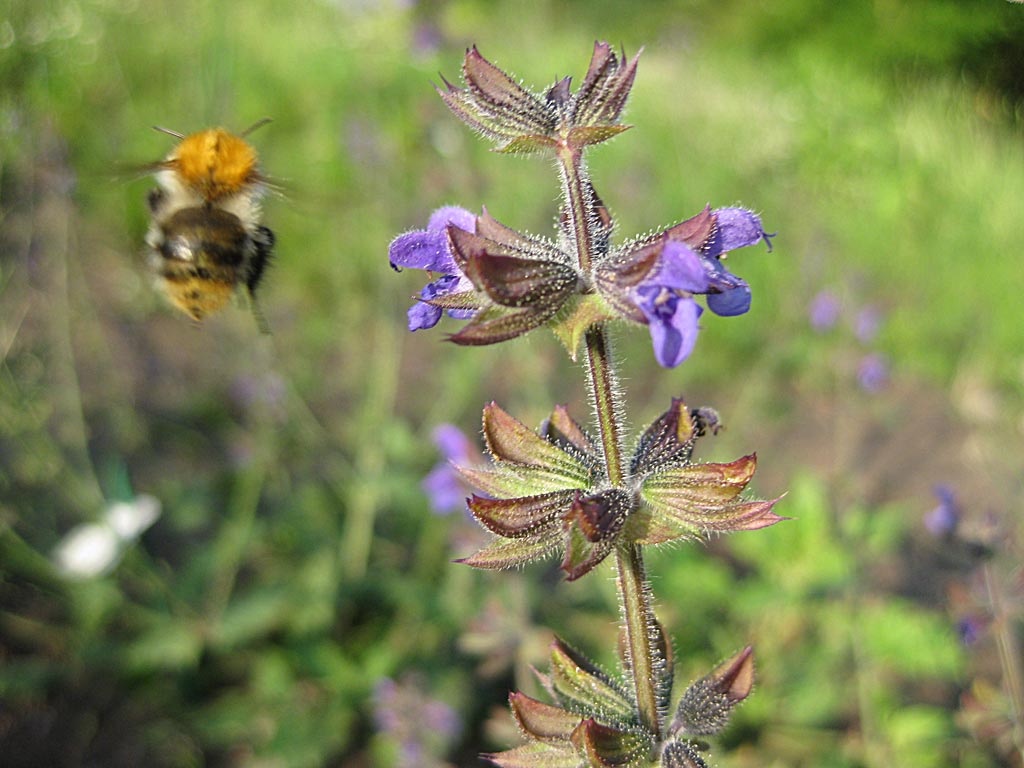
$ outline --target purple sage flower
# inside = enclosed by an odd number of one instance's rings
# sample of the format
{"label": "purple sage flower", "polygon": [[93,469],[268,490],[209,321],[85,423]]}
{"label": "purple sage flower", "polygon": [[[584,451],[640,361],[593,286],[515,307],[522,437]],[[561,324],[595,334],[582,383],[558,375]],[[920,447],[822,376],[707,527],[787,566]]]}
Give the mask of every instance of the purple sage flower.
{"label": "purple sage flower", "polygon": [[[473,290],[473,285],[458,267],[451,253],[447,229],[449,223],[467,232],[474,232],[476,217],[470,211],[454,206],[446,206],[435,211],[430,218],[426,229],[409,232],[397,237],[389,246],[389,259],[393,269],[412,268],[438,273],[442,276],[425,286],[419,294],[422,300],[408,310],[408,329],[412,331],[434,327],[440,319],[443,309],[425,302],[432,299]],[[456,318],[465,319],[472,316],[476,310],[449,309],[449,315]]]}
{"label": "purple sage flower", "polygon": [[461,430],[450,424],[441,424],[432,432],[432,440],[443,457],[423,480],[421,486],[428,498],[432,510],[435,514],[444,515],[465,507],[468,489],[453,465],[467,465],[473,463],[475,451],[472,442]]}
{"label": "purple sage flower", "polygon": [[961,509],[953,489],[945,484],[934,487],[934,493],[939,501],[938,505],[923,517],[926,529],[935,536],[940,537],[951,536],[957,528],[961,514]]}
{"label": "purple sage flower", "polygon": [[735,316],[747,312],[751,305],[751,292],[747,283],[726,269],[722,263],[731,250],[755,244],[763,239],[770,246],[770,240],[756,214],[741,208],[723,208],[712,211],[709,205],[704,211],[652,237],[644,238],[627,245],[605,264],[598,266],[596,280],[598,290],[620,315],[648,325],[657,361],[664,367],[676,367],[693,351],[698,331],[698,321],[704,310],[692,300],[695,294],[705,294],[708,309],[721,316]]}
{"label": "purple sage flower", "polygon": [[840,312],[840,301],[833,291],[826,289],[817,293],[811,301],[808,312],[811,326],[816,332],[823,333],[833,328],[837,323]]}

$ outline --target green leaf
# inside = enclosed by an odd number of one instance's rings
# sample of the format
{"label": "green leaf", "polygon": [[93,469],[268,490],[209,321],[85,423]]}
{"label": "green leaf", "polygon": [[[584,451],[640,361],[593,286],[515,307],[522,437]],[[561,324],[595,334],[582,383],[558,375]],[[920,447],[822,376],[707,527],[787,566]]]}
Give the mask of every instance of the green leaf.
{"label": "green leaf", "polygon": [[563,476],[526,467],[503,463],[495,469],[491,469],[455,466],[456,471],[473,487],[492,496],[500,498],[511,498],[567,490],[568,483]]}
{"label": "green leaf", "polygon": [[469,508],[479,523],[492,532],[504,537],[519,538],[535,534],[539,528],[555,521],[558,516],[569,509],[579,491],[564,490],[535,496],[507,499],[486,498],[474,495],[468,502]]}
{"label": "green leaf", "polygon": [[582,722],[573,735],[573,743],[587,755],[591,765],[600,768],[612,768],[638,765],[639,760],[651,752],[653,740],[649,735],[620,729],[603,725],[592,719]]}
{"label": "green leaf", "polygon": [[479,311],[471,321],[458,332],[449,336],[447,340],[461,346],[485,346],[514,339],[542,325],[556,313],[557,307],[551,308],[533,307],[512,312],[496,305]]}
{"label": "green leaf", "polygon": [[535,536],[525,538],[507,539],[499,539],[466,558],[458,559],[453,562],[460,563],[483,569],[503,569],[524,564],[533,560],[552,554],[561,544],[561,531],[557,529],[553,531],[545,529]]}
{"label": "green leaf", "polygon": [[587,761],[579,755],[570,744],[559,745],[538,741],[533,741],[524,745],[502,752],[482,756],[501,768],[587,768]]}
{"label": "green leaf", "polygon": [[546,423],[545,436],[557,445],[562,446],[568,445],[583,454],[591,461],[599,461],[594,454],[595,448],[591,439],[580,425],[573,419],[564,405],[556,405]]}
{"label": "green leaf", "polygon": [[609,719],[630,723],[637,719],[636,708],[630,699],[612,679],[583,656],[559,639],[552,644],[550,682],[552,689],[559,697],[580,707],[582,711],[593,714],[600,714]]}
{"label": "green leaf", "polygon": [[617,318],[616,313],[599,294],[586,294],[572,297],[549,325],[556,337],[560,341],[572,360],[576,362],[580,344],[586,333],[592,326]]}
{"label": "green leaf", "polygon": [[566,488],[587,488],[593,480],[590,468],[577,458],[527,427],[492,402],[485,408],[483,418],[483,433],[489,451],[497,460],[545,470],[563,478],[567,484]]}
{"label": "green leaf", "polygon": [[200,626],[181,619],[170,617],[154,624],[123,651],[123,666],[134,673],[146,673],[196,667],[204,644]]}
{"label": "green leaf", "polygon": [[501,146],[498,147],[494,150],[501,153],[513,154],[517,153],[528,154],[537,153],[556,149],[558,145],[556,141],[551,137],[540,135],[523,135],[515,138]]}
{"label": "green leaf", "polygon": [[683,507],[691,505],[708,506],[718,506],[735,498],[748,484],[756,469],[756,454],[752,454],[728,463],[706,463],[672,468],[655,472],[645,479],[642,486],[645,499],[656,499],[661,503]]}
{"label": "green leaf", "polygon": [[614,546],[614,541],[608,540],[593,542],[586,537],[578,525],[574,525],[569,528],[563,560],[560,566],[562,570],[566,572],[566,581],[573,581],[587,574],[603,561],[612,550]]}
{"label": "green leaf", "polygon": [[544,741],[567,742],[575,729],[579,726],[582,719],[580,715],[565,710],[539,701],[521,693],[516,692],[510,695],[510,705],[514,716],[521,729],[531,738]]}
{"label": "green leaf", "polygon": [[578,149],[606,141],[632,128],[632,125],[612,125],[584,126],[570,130],[567,141],[568,145],[573,148]]}

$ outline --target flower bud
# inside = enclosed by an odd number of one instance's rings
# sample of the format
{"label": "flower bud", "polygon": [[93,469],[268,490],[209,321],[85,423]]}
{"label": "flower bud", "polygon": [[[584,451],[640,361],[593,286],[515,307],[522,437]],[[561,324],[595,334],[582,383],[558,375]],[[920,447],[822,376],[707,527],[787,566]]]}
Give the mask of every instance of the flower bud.
{"label": "flower bud", "polygon": [[692,684],[683,695],[670,728],[671,733],[681,733],[689,736],[718,734],[727,726],[732,709],[749,695],[753,687],[754,673],[753,646],[747,647],[720,665],[710,674]]}

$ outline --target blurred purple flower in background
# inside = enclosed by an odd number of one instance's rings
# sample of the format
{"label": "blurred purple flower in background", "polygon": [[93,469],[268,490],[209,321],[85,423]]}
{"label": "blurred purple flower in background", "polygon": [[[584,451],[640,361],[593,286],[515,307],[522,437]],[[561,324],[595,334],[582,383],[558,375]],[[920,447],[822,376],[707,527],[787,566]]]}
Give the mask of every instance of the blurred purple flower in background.
{"label": "blurred purple flower in background", "polygon": [[924,524],[928,531],[938,537],[952,536],[958,526],[961,515],[961,509],[953,489],[947,485],[939,485],[934,488],[934,493],[939,501],[938,505],[924,516]]}
{"label": "blurred purple flower in background", "polygon": [[857,370],[857,379],[862,389],[873,394],[882,390],[887,384],[889,380],[889,366],[885,357],[879,353],[872,352],[864,356],[861,360]]}
{"label": "blurred purple flower in background", "polygon": [[958,620],[956,624],[956,633],[961,643],[965,646],[970,646],[977,642],[987,627],[988,622],[983,618],[976,616],[967,616]]}
{"label": "blurred purple flower in background", "polygon": [[443,458],[422,481],[421,487],[427,496],[432,510],[436,514],[445,515],[464,507],[469,491],[461,477],[452,465],[467,465],[473,463],[476,450],[472,442],[460,429],[450,424],[441,424],[432,431],[432,440]]}
{"label": "blurred purple flower in background", "polygon": [[442,759],[462,731],[462,723],[456,711],[443,702],[429,697],[415,675],[407,675],[399,682],[387,677],[380,679],[376,685],[372,697],[374,723],[378,734],[396,743],[397,751],[393,765],[397,768],[448,768],[449,764]]}
{"label": "blurred purple flower in background", "polygon": [[812,328],[817,332],[822,333],[832,329],[837,323],[840,312],[840,302],[835,293],[827,289],[818,292],[811,301],[808,311],[809,318]]}

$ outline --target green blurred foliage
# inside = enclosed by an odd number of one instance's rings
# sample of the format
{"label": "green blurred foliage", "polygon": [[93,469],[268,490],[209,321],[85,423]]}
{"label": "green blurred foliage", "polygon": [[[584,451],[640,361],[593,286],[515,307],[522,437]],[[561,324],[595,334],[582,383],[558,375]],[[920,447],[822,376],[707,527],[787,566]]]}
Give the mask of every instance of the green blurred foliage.
{"label": "green blurred foliage", "polygon": [[[373,713],[376,686],[416,670],[425,699],[442,701],[462,718],[461,734],[431,746],[436,760],[460,766],[516,737],[503,706],[511,687],[536,692],[532,673],[554,631],[611,666],[615,655],[615,592],[609,577],[564,586],[550,567],[509,574],[475,573],[448,562],[478,545],[480,533],[462,517],[431,515],[418,482],[435,460],[428,433],[441,420],[475,431],[481,406],[492,398],[527,423],[538,423],[557,401],[587,413],[580,372],[543,333],[494,349],[454,349],[437,332],[407,335],[403,315],[420,278],[387,269],[386,244],[442,204],[483,205],[508,225],[550,233],[558,185],[546,163],[495,155],[447,114],[429,84],[455,78],[467,44],[539,87],[566,73],[581,77],[594,38],[645,49],[627,118],[636,127],[591,158],[594,181],[616,218],[620,239],[672,223],[711,203],[755,205],[778,236],[775,253],[738,253],[730,267],[754,285],[755,309],[745,317],[706,323],[694,357],[677,371],[657,370],[642,329],[617,336],[632,423],[645,424],[675,395],[720,408],[730,429],[702,449],[714,460],[759,450],[761,495],[789,494],[779,509],[793,521],[721,542],[653,552],[649,564],[660,614],[675,639],[681,686],[750,640],[758,646],[759,686],[715,756],[720,766],[998,766],[1001,757],[963,732],[953,710],[978,666],[955,641],[942,587],[963,571],[944,567],[917,523],[935,481],[961,484],[978,509],[1010,514],[1021,480],[1014,458],[1024,424],[1024,325],[1019,322],[1024,164],[1021,117],[1024,8],[997,0],[830,3],[811,0],[650,2],[638,9],[607,0],[500,1],[198,3],[192,0],[8,0],[0,4],[0,748],[8,765],[394,765],[401,746]],[[273,336],[261,337],[245,308],[232,307],[197,329],[168,309],[144,271],[145,167],[173,145],[150,125],[188,132],[219,123],[238,131],[267,115],[274,120],[251,137],[280,193],[264,204],[279,245],[260,300]],[[108,502],[146,492],[161,499],[164,514],[109,575],[75,583],[57,575],[49,553],[72,527],[99,518]],[[862,343],[841,329],[818,335],[807,324],[807,304],[824,287],[838,292],[846,314],[870,305],[885,315],[878,339]],[[874,396],[856,386],[857,360],[871,349],[891,360],[891,385]]]}

